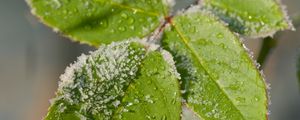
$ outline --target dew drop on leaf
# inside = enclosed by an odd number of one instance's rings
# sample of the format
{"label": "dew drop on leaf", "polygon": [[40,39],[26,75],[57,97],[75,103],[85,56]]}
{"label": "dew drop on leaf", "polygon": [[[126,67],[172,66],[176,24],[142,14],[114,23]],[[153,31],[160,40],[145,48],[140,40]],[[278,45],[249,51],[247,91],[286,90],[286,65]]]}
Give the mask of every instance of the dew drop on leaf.
{"label": "dew drop on leaf", "polygon": [[133,9],[133,14],[136,14],[137,13],[137,9]]}
{"label": "dew drop on leaf", "polygon": [[58,0],[51,0],[55,3],[56,7],[55,8],[57,9],[61,7],[61,2]]}
{"label": "dew drop on leaf", "polygon": [[222,33],[221,33],[219,33],[215,36],[220,39],[225,37],[224,36]]}
{"label": "dew drop on leaf", "polygon": [[122,13],[121,16],[122,18],[127,19],[128,17],[129,16],[125,13]]}
{"label": "dew drop on leaf", "polygon": [[252,16],[249,15],[248,18],[250,21],[252,18]]}
{"label": "dew drop on leaf", "polygon": [[128,24],[133,24],[134,22],[134,18],[133,17],[129,17],[127,21],[128,21]]}
{"label": "dew drop on leaf", "polygon": [[245,103],[245,100],[247,100],[243,97],[237,97],[236,99],[239,103],[240,104]]}
{"label": "dew drop on leaf", "polygon": [[126,28],[121,26],[121,27],[118,28],[119,31],[123,32],[127,29]]}
{"label": "dew drop on leaf", "polygon": [[167,120],[167,118],[164,114],[164,116],[162,116],[161,120]]}
{"label": "dew drop on leaf", "polygon": [[101,21],[100,22],[101,27],[106,28],[108,27],[108,23],[107,19],[105,19]]}

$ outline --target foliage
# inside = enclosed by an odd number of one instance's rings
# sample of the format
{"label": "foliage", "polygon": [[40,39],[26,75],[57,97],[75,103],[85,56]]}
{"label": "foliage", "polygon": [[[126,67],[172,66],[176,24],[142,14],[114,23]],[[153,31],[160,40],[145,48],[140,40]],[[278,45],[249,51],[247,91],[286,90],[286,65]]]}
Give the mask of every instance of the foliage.
{"label": "foliage", "polygon": [[241,37],[233,32],[250,37],[258,37],[272,35],[277,31],[292,28],[292,27],[280,5],[276,0],[205,0],[173,15],[172,8],[175,2],[171,0],[51,0],[28,0],[29,4],[32,8],[32,13],[39,17],[42,22],[74,40],[94,46],[100,46],[98,50],[86,55],[80,56],[76,62],[68,67],[62,76],[56,96],[53,100],[45,119],[54,120],[77,119],[81,120],[92,119],[98,120],[115,119],[160,119],[164,120],[189,119],[192,115],[194,119],[201,119],[216,120],[220,119],[245,120],[266,120],[268,111],[268,98],[264,79],[241,41]]}

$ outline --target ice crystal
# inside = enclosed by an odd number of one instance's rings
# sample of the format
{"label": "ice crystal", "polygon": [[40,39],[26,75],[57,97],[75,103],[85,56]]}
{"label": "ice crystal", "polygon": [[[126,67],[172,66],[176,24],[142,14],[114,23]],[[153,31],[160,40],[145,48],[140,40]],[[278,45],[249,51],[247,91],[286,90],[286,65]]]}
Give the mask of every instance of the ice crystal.
{"label": "ice crystal", "polygon": [[[81,55],[75,63],[71,65],[66,69],[65,74],[61,75],[58,92],[58,98],[62,99],[72,105],[81,105],[80,110],[81,113],[88,113],[100,115],[105,117],[105,119],[109,119],[113,113],[113,109],[119,106],[120,102],[120,98],[124,95],[125,90],[130,83],[135,77],[139,66],[144,57],[145,49],[136,43],[131,41],[122,42],[118,43],[113,43],[110,45],[105,45],[101,46],[98,50],[94,52],[90,52],[90,55]],[[63,112],[65,108],[61,106]]]}

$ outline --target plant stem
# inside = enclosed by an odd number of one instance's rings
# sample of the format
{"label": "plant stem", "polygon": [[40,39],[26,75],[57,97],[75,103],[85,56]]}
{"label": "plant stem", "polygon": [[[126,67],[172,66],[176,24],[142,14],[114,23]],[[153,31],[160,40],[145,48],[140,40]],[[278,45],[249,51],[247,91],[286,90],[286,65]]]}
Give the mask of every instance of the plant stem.
{"label": "plant stem", "polygon": [[261,69],[263,68],[264,64],[268,57],[268,56],[272,50],[276,47],[277,43],[277,42],[276,38],[278,37],[271,38],[273,37],[267,37],[263,39],[263,41],[261,49],[259,55],[257,59],[257,62],[261,65],[260,68]]}

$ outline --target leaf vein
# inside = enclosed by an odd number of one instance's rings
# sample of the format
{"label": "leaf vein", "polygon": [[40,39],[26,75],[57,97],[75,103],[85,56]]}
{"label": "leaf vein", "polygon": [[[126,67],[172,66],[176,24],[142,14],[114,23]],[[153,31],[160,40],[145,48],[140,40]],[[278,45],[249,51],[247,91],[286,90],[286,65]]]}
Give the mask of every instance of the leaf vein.
{"label": "leaf vein", "polygon": [[190,46],[187,40],[177,27],[174,23],[174,20],[173,23],[170,24],[175,28],[175,30],[178,34],[180,38],[186,47],[191,51],[192,55],[196,58],[200,65],[204,70],[209,77],[217,86],[222,92],[225,96],[230,102],[238,112],[243,118],[244,119],[245,119],[244,115],[241,112],[237,107],[232,101],[223,89],[221,89],[220,85],[214,80],[213,80],[214,78],[212,76],[204,66],[202,62],[201,61],[200,57],[196,54],[195,50]]}

